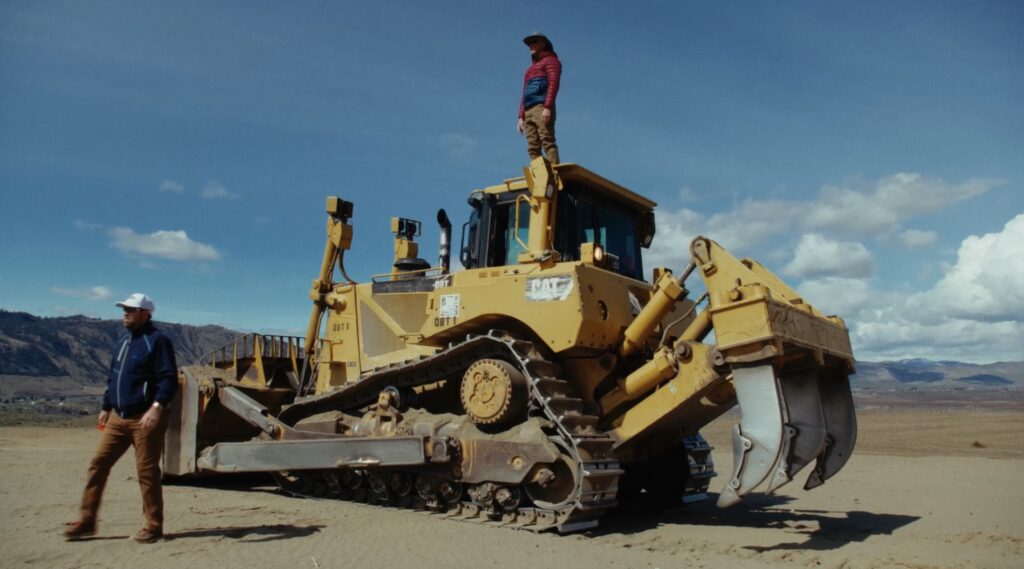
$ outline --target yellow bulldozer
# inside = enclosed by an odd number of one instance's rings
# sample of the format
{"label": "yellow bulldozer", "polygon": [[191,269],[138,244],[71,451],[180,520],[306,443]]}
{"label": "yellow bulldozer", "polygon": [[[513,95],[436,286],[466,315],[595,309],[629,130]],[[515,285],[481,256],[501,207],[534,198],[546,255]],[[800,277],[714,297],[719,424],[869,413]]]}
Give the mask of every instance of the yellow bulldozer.
{"label": "yellow bulldozer", "polygon": [[[394,217],[394,259],[389,270],[361,284],[349,279],[343,260],[353,241],[353,204],[336,197],[327,198],[326,246],[310,295],[313,305],[305,338],[247,334],[181,371],[164,458],[165,474],[174,476],[268,471],[289,494],[421,509],[446,516],[535,530],[575,531],[592,527],[614,506],[652,498],[665,505],[705,499],[714,470],[709,447],[698,431],[738,403],[741,421],[732,429],[734,468],[717,501],[727,507],[763,483],[771,493],[813,462],[805,488],[818,487],[842,468],[855,446],[856,422],[848,377],[855,369],[848,331],[840,317],[823,315],[757,261],[736,258],[712,240],[699,236],[680,251],[681,272],[657,266],[646,281],[641,254],[655,239],[654,202],[576,164],[552,164],[538,157],[517,177],[469,194],[470,215],[456,248],[463,270],[451,269],[452,226],[444,210],[439,211],[440,253],[436,266],[419,257],[421,222]],[[695,271],[702,280],[700,297],[690,300],[687,282]]]}

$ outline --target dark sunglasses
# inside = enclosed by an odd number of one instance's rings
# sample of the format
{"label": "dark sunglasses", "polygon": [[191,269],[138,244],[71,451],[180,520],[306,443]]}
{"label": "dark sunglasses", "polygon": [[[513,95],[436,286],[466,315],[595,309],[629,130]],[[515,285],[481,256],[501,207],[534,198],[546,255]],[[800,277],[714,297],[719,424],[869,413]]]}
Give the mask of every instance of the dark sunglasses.
{"label": "dark sunglasses", "polygon": [[134,313],[139,311],[143,309],[139,308],[127,307],[123,307],[123,309],[124,313],[128,314],[129,313]]}

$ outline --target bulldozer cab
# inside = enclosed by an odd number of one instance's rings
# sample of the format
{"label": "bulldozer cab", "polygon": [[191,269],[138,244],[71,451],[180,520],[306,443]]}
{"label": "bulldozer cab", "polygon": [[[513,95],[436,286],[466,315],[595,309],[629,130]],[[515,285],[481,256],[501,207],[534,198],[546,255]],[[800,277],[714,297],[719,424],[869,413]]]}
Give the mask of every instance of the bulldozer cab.
{"label": "bulldozer cab", "polygon": [[[560,261],[579,261],[585,245],[592,244],[606,260],[604,268],[636,280],[643,280],[641,249],[650,246],[655,230],[653,212],[654,203],[573,163],[553,166],[557,180],[551,224],[552,234],[552,247]],[[526,250],[530,225],[538,221],[528,196],[529,192],[525,178],[508,180],[502,185],[476,191],[468,198],[472,213],[462,232],[460,261],[466,269],[515,265]]]}

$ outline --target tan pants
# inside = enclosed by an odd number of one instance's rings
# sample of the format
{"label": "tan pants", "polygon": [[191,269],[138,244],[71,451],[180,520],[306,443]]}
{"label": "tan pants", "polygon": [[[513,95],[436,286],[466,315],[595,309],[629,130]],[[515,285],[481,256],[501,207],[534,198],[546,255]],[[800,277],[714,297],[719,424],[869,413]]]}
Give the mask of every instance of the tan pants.
{"label": "tan pants", "polygon": [[165,412],[156,427],[146,432],[141,425],[141,415],[125,419],[111,412],[100,441],[89,467],[81,507],[81,521],[95,523],[104,489],[112,467],[130,446],[134,446],[137,474],[142,496],[144,514],[148,528],[162,530],[163,524],[163,508],[160,461],[168,421]]}
{"label": "tan pants", "polygon": [[524,124],[524,133],[527,139],[528,153],[531,160],[541,156],[541,149],[550,163],[559,163],[558,149],[555,139],[555,116],[553,111],[550,122],[544,123],[542,116],[544,105],[535,105],[525,111]]}

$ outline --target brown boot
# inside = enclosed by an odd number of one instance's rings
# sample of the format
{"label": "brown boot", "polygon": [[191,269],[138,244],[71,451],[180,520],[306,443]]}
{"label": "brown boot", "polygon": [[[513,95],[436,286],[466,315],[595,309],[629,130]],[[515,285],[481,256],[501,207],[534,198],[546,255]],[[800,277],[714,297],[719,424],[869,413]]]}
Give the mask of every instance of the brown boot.
{"label": "brown boot", "polygon": [[152,543],[157,541],[163,537],[162,530],[163,529],[146,527],[141,529],[135,534],[132,536],[132,540],[141,543]]}
{"label": "brown boot", "polygon": [[96,535],[96,524],[92,521],[83,521],[81,520],[69,523],[63,533],[65,538],[68,540],[76,540]]}

